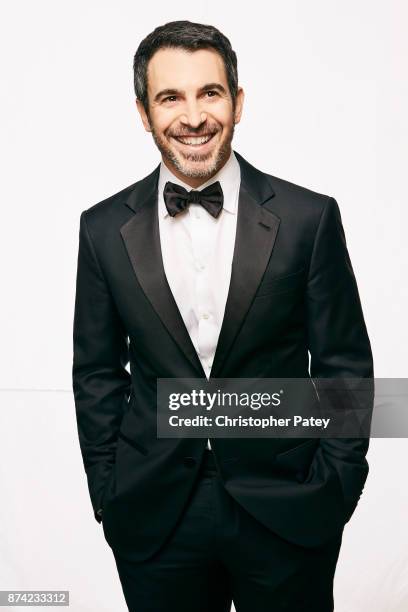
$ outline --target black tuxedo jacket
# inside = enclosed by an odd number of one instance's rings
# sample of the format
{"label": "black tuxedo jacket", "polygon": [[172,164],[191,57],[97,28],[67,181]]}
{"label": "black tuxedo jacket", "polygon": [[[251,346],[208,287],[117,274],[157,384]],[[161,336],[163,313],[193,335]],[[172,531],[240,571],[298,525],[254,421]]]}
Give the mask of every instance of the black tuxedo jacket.
{"label": "black tuxedo jacket", "polygon": [[[157,205],[158,166],[150,175],[81,213],[73,339],[73,384],[79,439],[95,519],[102,522],[106,540],[120,555],[133,560],[145,560],[156,552],[171,531],[184,508],[195,481],[207,439],[158,439],[156,427],[156,378],[206,378],[167,281],[161,255]],[[230,284],[225,313],[212,368],[211,378],[275,377],[298,378],[373,377],[372,355],[355,278],[347,249],[338,205],[334,199],[261,172],[235,151],[241,170],[237,229]],[[355,509],[367,476],[368,439],[216,439],[211,442],[220,474],[227,491],[258,520],[285,539],[306,547],[317,547],[339,534]],[[125,367],[130,362],[130,374]]]}

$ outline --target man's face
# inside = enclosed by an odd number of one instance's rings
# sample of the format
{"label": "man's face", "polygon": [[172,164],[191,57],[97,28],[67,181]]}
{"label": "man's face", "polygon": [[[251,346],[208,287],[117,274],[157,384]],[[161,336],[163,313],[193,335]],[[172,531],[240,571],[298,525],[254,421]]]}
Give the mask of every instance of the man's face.
{"label": "man's face", "polygon": [[137,106],[146,130],[151,132],[164,162],[175,175],[193,187],[198,186],[216,174],[229,158],[235,123],[240,121],[244,96],[243,89],[239,88],[234,110],[222,57],[212,49],[203,49],[191,52],[179,48],[158,50],[148,64],[148,90],[149,108],[147,113],[138,99]]}

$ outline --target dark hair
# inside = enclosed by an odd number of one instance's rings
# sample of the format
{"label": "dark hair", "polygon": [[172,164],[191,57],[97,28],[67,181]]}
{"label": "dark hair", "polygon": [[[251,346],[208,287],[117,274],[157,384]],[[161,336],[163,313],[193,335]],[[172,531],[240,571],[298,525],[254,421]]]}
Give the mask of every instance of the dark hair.
{"label": "dark hair", "polygon": [[215,27],[183,20],[170,22],[158,27],[142,40],[135,54],[133,63],[134,77],[134,87],[136,96],[142,103],[148,115],[147,70],[148,64],[153,55],[161,48],[180,48],[192,51],[208,48],[212,48],[220,54],[224,62],[228,84],[234,108],[238,87],[237,57],[227,37]]}

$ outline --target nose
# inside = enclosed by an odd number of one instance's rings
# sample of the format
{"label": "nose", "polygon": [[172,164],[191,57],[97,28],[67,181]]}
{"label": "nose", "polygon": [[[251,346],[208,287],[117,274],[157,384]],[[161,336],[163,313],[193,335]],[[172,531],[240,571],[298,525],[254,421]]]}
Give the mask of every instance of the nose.
{"label": "nose", "polygon": [[203,123],[207,120],[207,114],[203,111],[202,111],[197,103],[193,101],[191,101],[186,104],[186,107],[183,114],[181,115],[180,120],[183,124],[187,125],[193,128],[197,128]]}

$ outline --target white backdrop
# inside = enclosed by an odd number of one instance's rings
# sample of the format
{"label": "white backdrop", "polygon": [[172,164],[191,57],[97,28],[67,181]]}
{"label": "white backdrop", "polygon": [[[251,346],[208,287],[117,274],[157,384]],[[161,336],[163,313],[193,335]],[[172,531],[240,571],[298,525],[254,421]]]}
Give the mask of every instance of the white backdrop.
{"label": "white backdrop", "polygon": [[[142,126],[135,107],[132,79],[132,59],[139,42],[158,25],[180,18],[215,25],[228,36],[238,56],[239,81],[246,94],[243,116],[232,146],[263,171],[335,197],[339,203],[374,354],[377,377],[405,377],[408,365],[407,296],[407,196],[406,192],[408,80],[408,9],[404,0],[293,0],[243,3],[182,1],[139,4],[133,1],[4,1],[0,29],[1,95],[1,216],[2,338],[0,391],[2,443],[0,447],[0,589],[70,589],[73,612],[118,612],[126,610],[112,554],[91,511],[78,445],[71,384],[73,306],[80,212],[149,173],[160,162],[156,147]],[[407,441],[403,440],[372,440],[368,457],[371,469],[362,499],[345,532],[335,582],[336,612],[401,612],[408,609],[408,557],[406,473]]]}

